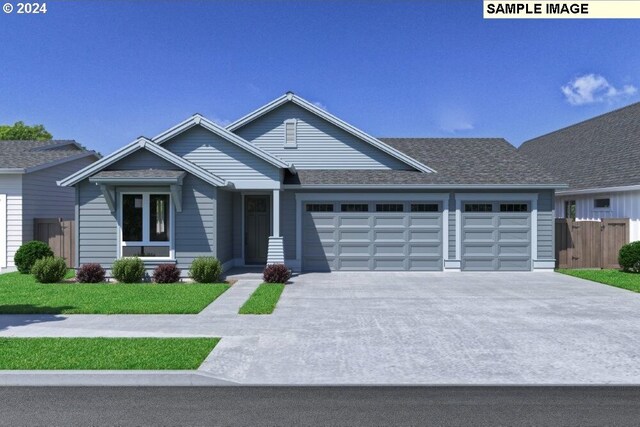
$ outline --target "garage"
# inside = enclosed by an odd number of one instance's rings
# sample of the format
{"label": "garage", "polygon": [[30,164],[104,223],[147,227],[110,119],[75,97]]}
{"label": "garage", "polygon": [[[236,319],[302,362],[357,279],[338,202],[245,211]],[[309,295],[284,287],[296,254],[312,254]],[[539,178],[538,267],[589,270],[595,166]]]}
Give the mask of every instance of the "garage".
{"label": "garage", "polygon": [[386,201],[382,202],[370,201],[314,201],[303,203],[302,236],[302,267],[304,271],[354,270],[382,271],[386,270],[439,271],[443,269],[443,235],[442,202]]}
{"label": "garage", "polygon": [[531,271],[531,207],[529,202],[482,202],[464,201],[462,209],[461,241],[462,247],[462,253],[461,266],[462,270],[509,271]]}

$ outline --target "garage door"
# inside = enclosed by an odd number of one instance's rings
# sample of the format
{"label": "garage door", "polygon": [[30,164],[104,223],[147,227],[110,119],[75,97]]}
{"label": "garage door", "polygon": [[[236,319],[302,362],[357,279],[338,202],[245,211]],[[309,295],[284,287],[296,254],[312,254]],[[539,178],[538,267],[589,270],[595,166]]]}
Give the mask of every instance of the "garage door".
{"label": "garage door", "polygon": [[531,270],[531,222],[530,207],[529,203],[499,202],[465,202],[463,207],[462,220],[462,270],[469,270],[514,271],[519,270]]}
{"label": "garage door", "polygon": [[310,271],[345,270],[443,270],[442,251],[442,207],[440,203],[428,202],[357,202],[328,201],[322,202],[305,203],[303,209],[302,252],[303,270]]}

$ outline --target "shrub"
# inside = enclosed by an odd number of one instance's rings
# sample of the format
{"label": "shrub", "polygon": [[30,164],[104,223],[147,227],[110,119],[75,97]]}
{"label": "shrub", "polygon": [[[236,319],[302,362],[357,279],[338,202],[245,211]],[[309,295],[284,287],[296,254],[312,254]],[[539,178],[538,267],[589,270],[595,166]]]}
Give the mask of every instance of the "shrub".
{"label": "shrub", "polygon": [[222,269],[220,261],[214,257],[198,257],[192,263],[189,272],[189,277],[200,283],[213,283],[218,281]]}
{"label": "shrub", "polygon": [[177,283],[180,279],[181,270],[177,266],[173,264],[159,264],[155,269],[153,275],[153,280],[157,283]]}
{"label": "shrub", "polygon": [[38,282],[43,283],[53,283],[60,282],[66,274],[68,269],[65,260],[60,257],[47,257],[36,260],[31,269],[32,273]]}
{"label": "shrub", "polygon": [[14,257],[14,261],[17,268],[20,273],[26,274],[30,273],[33,266],[36,260],[47,257],[53,257],[54,254],[50,247],[45,243],[40,241],[30,241],[20,246]]}
{"label": "shrub", "polygon": [[104,281],[106,273],[105,269],[99,264],[95,263],[88,263],[82,265],[78,270],[76,274],[76,278],[78,282],[83,283],[99,283]]}
{"label": "shrub", "polygon": [[265,282],[270,283],[286,283],[290,279],[291,275],[291,271],[283,264],[271,264],[266,266],[263,272],[263,278]]}
{"label": "shrub", "polygon": [[122,258],[115,260],[112,266],[112,274],[120,283],[133,283],[140,282],[144,276],[145,270],[143,261],[136,257],[132,257],[128,258]]}
{"label": "shrub", "polygon": [[619,250],[618,262],[622,269],[626,272],[640,273],[640,241],[636,241],[625,245]]}

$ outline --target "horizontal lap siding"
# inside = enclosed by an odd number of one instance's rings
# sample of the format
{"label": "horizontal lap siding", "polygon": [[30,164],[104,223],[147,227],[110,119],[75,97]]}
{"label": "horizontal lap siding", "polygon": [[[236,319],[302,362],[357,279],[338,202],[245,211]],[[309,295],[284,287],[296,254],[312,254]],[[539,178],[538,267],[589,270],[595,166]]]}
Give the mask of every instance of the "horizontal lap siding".
{"label": "horizontal lap siding", "polygon": [[234,218],[241,218],[241,214],[234,215],[233,194],[230,192],[222,190],[217,190],[217,256],[222,263],[230,261],[233,257]]}
{"label": "horizontal lap siding", "polygon": [[244,219],[244,215],[242,206],[242,197],[241,193],[234,192],[232,195],[232,201],[234,214],[233,235],[233,257],[236,259],[241,259],[243,255],[242,250],[243,245],[242,228],[242,223]]}
{"label": "horizontal lap siding", "polygon": [[173,170],[180,170],[180,168],[172,163],[165,160],[150,152],[142,148],[135,152],[107,167],[105,170],[129,170],[150,169]]}
{"label": "horizontal lap siding", "polygon": [[[299,169],[411,169],[407,165],[354,136],[319,117],[291,103],[287,103],[257,119],[235,132],[264,150],[287,162],[292,163]],[[288,119],[297,119],[297,148],[284,148],[284,122]]]}
{"label": "horizontal lap siding", "polygon": [[537,239],[538,251],[537,255],[538,259],[552,259],[555,257],[554,250],[554,220],[554,194],[551,190],[544,192],[540,192],[538,198],[538,222]]}
{"label": "horizontal lap siding", "polygon": [[284,252],[285,260],[292,260],[296,258],[296,207],[295,193],[286,191],[281,196],[281,233],[283,238]]}
{"label": "horizontal lap siding", "polygon": [[98,186],[89,182],[87,179],[77,185],[78,190],[79,212],[78,224],[79,234],[77,241],[79,253],[79,264],[90,263],[101,263],[106,269],[110,267],[117,255],[117,224],[115,215],[110,210]]}
{"label": "horizontal lap siding", "polygon": [[6,263],[7,268],[11,268],[15,267],[14,260],[15,253],[23,241],[22,198],[22,175],[2,175],[0,178],[0,194],[6,194],[7,202],[7,211],[6,238],[7,242],[6,253],[7,258]]}
{"label": "horizontal lap siding", "polygon": [[455,199],[452,193],[449,200],[449,206],[448,239],[448,259],[455,259],[456,255],[456,210]]}

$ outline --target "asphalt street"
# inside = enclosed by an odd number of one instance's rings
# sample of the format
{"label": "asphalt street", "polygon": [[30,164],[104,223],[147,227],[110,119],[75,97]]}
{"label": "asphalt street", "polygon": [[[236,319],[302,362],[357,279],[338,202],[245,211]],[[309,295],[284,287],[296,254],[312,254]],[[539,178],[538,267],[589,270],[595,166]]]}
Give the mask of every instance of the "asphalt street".
{"label": "asphalt street", "polygon": [[230,425],[338,425],[361,426],[384,425],[463,425],[486,426],[511,425],[553,425],[574,426],[597,425],[618,426],[637,425],[640,418],[640,387],[439,387],[172,387],[124,387],[0,387],[0,426],[137,425],[169,426]]}

